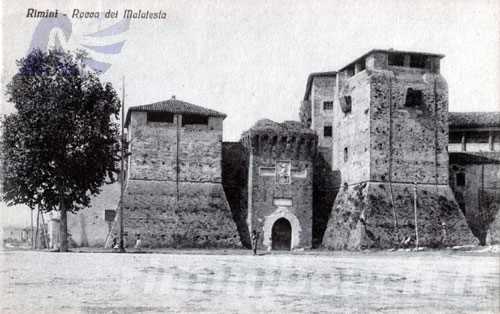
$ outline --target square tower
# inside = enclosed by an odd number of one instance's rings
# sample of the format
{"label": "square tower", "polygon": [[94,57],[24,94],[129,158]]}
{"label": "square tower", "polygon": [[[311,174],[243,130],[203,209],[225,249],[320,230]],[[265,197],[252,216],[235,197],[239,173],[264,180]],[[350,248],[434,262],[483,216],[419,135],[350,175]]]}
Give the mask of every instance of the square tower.
{"label": "square tower", "polygon": [[[333,139],[332,169],[340,174],[342,186],[334,204],[328,227],[323,240],[324,245],[335,248],[393,247],[403,240],[415,234],[414,208],[414,191],[416,187],[418,219],[416,223],[420,231],[420,244],[425,245],[448,245],[474,241],[448,185],[448,155],[447,151],[448,137],[448,104],[447,85],[439,70],[441,55],[424,53],[384,50],[373,50],[339,70],[337,76],[337,85],[333,117],[334,134]],[[441,236],[444,226],[448,226],[446,243],[433,243]]]}
{"label": "square tower", "polygon": [[128,112],[125,125],[128,130],[129,156],[123,201],[124,213],[124,231],[128,234],[129,242],[139,234],[144,245],[151,247],[237,247],[241,245],[238,233],[222,185],[221,177],[222,167],[222,136],[225,114],[173,98],[168,100],[148,105],[131,107]]}

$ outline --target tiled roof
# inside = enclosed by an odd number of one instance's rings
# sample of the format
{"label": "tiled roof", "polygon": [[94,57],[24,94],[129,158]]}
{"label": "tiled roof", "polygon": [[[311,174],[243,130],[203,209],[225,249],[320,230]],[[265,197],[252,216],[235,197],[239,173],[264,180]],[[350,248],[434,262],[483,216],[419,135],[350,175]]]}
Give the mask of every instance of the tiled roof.
{"label": "tiled roof", "polygon": [[500,164],[500,153],[496,152],[449,152],[449,164],[458,164],[462,165],[473,164]]}
{"label": "tiled roof", "polygon": [[165,112],[177,114],[193,114],[212,117],[220,117],[225,118],[226,114],[210,109],[199,106],[173,98],[168,100],[145,105],[135,106],[129,108],[127,114],[125,125],[127,126],[130,121],[130,116],[131,112]]}
{"label": "tiled roof", "polygon": [[449,112],[449,126],[451,129],[456,128],[469,128],[492,127],[500,127],[500,112]]}

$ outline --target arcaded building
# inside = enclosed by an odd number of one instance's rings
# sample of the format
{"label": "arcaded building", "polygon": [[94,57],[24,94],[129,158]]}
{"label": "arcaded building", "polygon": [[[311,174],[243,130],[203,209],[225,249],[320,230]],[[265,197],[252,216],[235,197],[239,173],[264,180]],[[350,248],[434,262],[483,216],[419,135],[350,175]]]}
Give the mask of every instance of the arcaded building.
{"label": "arcaded building", "polygon": [[450,158],[449,164],[450,184],[454,192],[455,197],[473,233],[482,244],[495,243],[500,243],[500,113],[471,112],[459,113],[449,113],[450,138],[448,147]]}
{"label": "arcaded building", "polygon": [[128,159],[127,179],[124,194],[124,231],[133,244],[138,234],[143,244],[149,247],[239,247],[241,243],[221,181],[223,120],[227,116],[222,113],[178,100],[174,97],[168,100],[148,105],[132,107],[128,110],[125,125],[128,131],[129,150],[131,154]]}

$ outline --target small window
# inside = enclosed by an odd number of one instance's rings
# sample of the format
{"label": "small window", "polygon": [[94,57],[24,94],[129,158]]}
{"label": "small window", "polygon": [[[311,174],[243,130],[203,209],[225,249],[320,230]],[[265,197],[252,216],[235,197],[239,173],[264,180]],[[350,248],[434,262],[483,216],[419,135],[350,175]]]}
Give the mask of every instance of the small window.
{"label": "small window", "polygon": [[348,160],[348,149],[346,146],[344,149],[344,162],[347,162]]}
{"label": "small window", "polygon": [[324,126],[324,130],[323,133],[324,137],[332,137],[332,126]]}
{"label": "small window", "polygon": [[187,125],[197,124],[200,125],[208,125],[208,118],[207,116],[191,114],[186,114],[188,115],[183,115],[182,120],[182,126]]}
{"label": "small window", "polygon": [[403,54],[389,54],[388,57],[388,64],[394,66],[404,66],[404,59],[405,59]]}
{"label": "small window", "polygon": [[323,104],[323,110],[328,111],[333,110],[333,101],[324,101]]}
{"label": "small window", "polygon": [[344,113],[348,113],[351,112],[352,104],[352,100],[351,96],[344,96],[343,99],[343,101],[341,101],[341,108]]}
{"label": "small window", "polygon": [[411,55],[410,58],[410,67],[417,68],[425,68],[426,64],[426,61],[427,57],[423,55]]}
{"label": "small window", "polygon": [[114,210],[105,210],[104,217],[105,215],[105,221],[110,222],[114,221],[116,213],[116,211]]}
{"label": "small window", "polygon": [[411,88],[408,88],[407,90],[405,106],[408,107],[418,107],[422,105],[423,103],[423,94],[421,90],[415,90]]}
{"label": "small window", "polygon": [[456,185],[459,186],[465,186],[465,173],[457,173],[456,176]]}
{"label": "small window", "polygon": [[150,122],[164,122],[173,123],[174,117],[175,116],[171,113],[165,112],[147,112],[147,121]]}

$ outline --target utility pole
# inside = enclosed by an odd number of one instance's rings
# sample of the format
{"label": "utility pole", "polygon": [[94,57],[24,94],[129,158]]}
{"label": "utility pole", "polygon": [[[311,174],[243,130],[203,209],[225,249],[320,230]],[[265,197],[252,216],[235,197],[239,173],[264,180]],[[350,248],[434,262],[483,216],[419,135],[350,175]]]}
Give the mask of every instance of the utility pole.
{"label": "utility pole", "polygon": [[119,249],[121,253],[125,253],[124,243],[123,220],[123,200],[125,180],[124,169],[124,146],[125,142],[124,131],[124,121],[125,99],[125,79],[126,78],[122,77],[122,93],[121,128],[121,155],[120,176],[120,180],[121,190],[120,195],[119,214],[120,234],[120,238]]}
{"label": "utility pole", "polygon": [[418,250],[419,246],[418,226],[417,211],[417,183],[415,180],[414,187],[414,214],[415,226],[416,244],[416,250]]}

